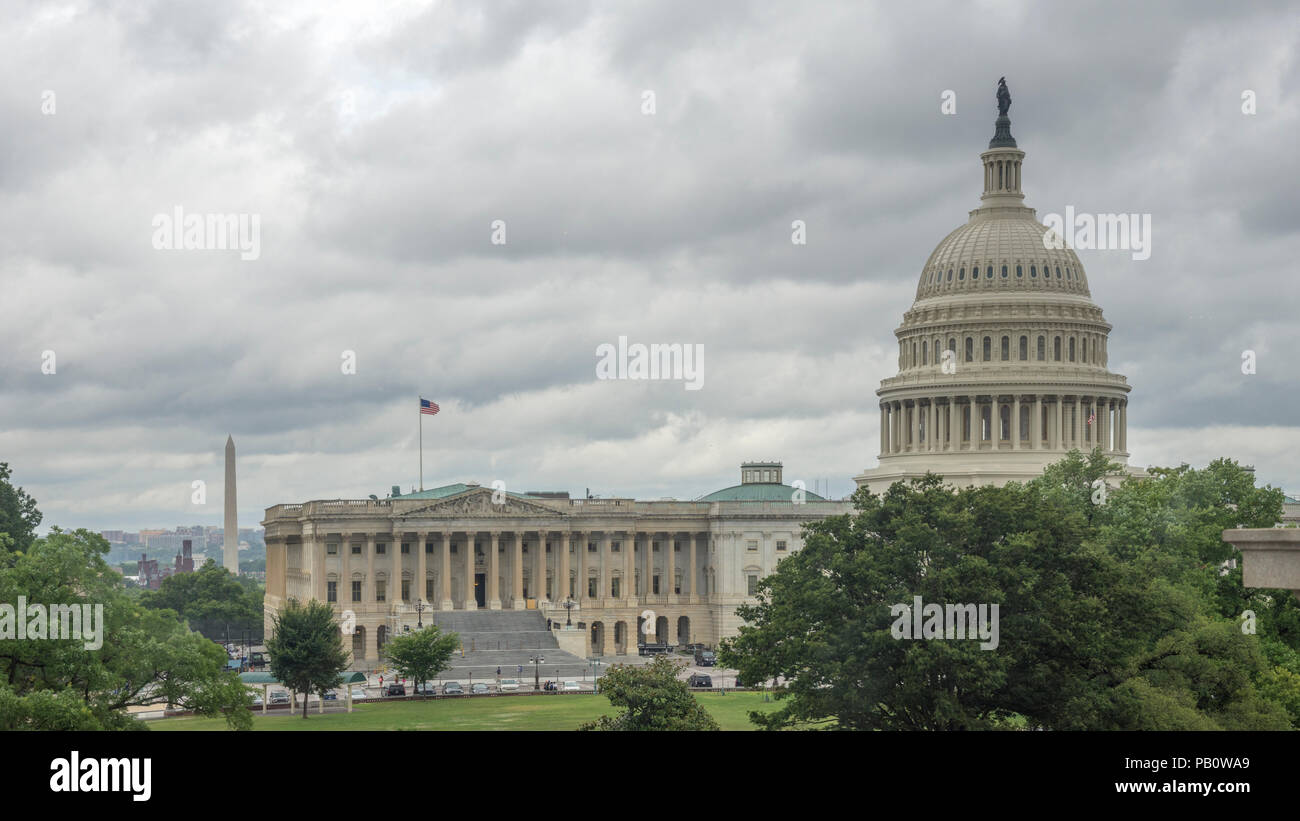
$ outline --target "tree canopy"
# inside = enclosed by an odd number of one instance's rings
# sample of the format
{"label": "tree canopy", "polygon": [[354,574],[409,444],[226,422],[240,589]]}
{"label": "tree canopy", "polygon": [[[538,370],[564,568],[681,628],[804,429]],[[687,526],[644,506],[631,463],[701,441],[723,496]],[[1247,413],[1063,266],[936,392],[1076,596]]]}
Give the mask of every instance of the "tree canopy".
{"label": "tree canopy", "polygon": [[25,552],[35,539],[35,531],[42,519],[42,515],[38,509],[36,500],[19,487],[14,486],[10,481],[11,471],[8,463],[0,462],[0,534],[8,535],[8,539],[0,538],[0,550],[11,550]]}
{"label": "tree canopy", "polygon": [[709,713],[700,705],[683,680],[676,678],[682,666],[664,656],[658,656],[651,664],[643,666],[615,665],[599,680],[600,689],[614,707],[624,708],[616,717],[603,716],[578,728],[585,731],[718,730],[719,726]]}
{"label": "tree canopy", "polygon": [[270,658],[270,671],[273,676],[292,690],[304,694],[302,717],[307,719],[307,694],[316,693],[323,697],[327,691],[340,685],[342,681],[341,673],[348,668],[349,656],[343,646],[341,630],[329,605],[313,599],[305,605],[291,598],[283,609],[273,617],[273,634],[266,642]]}
{"label": "tree canopy", "polygon": [[387,661],[398,671],[399,675],[411,679],[419,686],[450,666],[450,658],[461,641],[457,633],[442,634],[437,626],[432,624],[408,633],[400,633],[385,643],[382,652]]}
{"label": "tree canopy", "polygon": [[[782,560],[773,574],[759,582],[759,604],[737,608],[748,624],[721,646],[719,662],[738,669],[744,681],[785,678],[779,710],[750,718],[770,729],[798,724],[848,729],[1277,729],[1300,726],[1295,599],[1286,593],[1241,590],[1240,569],[1221,575],[1234,550],[1220,539],[1223,528],[1269,526],[1281,519],[1281,492],[1255,486],[1249,473],[1226,459],[1202,469],[1155,470],[1147,480],[1126,479],[1097,505],[1096,481],[1119,471],[1097,451],[1088,457],[1073,452],[1030,483],[953,489],[935,475],[894,485],[878,497],[861,488],[854,497],[856,513],[809,524],[803,549]],[[913,603],[915,595],[932,604],[998,604],[1000,643],[988,651],[976,640],[899,640],[892,631],[895,605]],[[1261,636],[1243,633],[1241,613],[1250,606],[1258,615]]]}
{"label": "tree canopy", "polygon": [[157,591],[143,591],[140,597],[141,605],[151,609],[170,609],[188,622],[190,628],[218,641],[224,640],[228,631],[231,638],[238,638],[245,628],[260,636],[263,628],[263,590],[255,581],[234,575],[210,559],[192,573],[176,574],[163,579]]}

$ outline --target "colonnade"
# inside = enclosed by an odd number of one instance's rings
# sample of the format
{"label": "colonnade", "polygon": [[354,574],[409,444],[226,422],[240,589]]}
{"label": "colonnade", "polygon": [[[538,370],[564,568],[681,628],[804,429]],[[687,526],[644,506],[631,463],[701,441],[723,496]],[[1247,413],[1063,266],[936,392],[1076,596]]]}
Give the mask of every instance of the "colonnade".
{"label": "colonnade", "polygon": [[1126,398],[1069,394],[1018,394],[958,394],[881,402],[880,455],[988,450],[1088,450],[1100,446],[1104,452],[1126,453]]}

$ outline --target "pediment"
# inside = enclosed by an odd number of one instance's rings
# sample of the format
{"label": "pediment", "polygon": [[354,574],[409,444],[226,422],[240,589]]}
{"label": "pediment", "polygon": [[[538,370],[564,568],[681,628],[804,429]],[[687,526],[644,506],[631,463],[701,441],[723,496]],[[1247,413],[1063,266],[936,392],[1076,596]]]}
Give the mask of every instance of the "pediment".
{"label": "pediment", "polygon": [[535,517],[539,516],[560,518],[563,514],[551,508],[507,495],[501,504],[493,502],[493,491],[486,488],[476,488],[403,513],[402,518],[425,516],[436,516],[461,517],[466,516],[489,517]]}

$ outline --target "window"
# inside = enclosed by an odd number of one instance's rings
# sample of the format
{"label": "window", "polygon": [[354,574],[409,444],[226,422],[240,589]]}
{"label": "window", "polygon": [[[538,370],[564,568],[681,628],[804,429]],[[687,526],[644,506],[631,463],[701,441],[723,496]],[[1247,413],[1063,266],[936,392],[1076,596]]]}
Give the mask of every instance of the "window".
{"label": "window", "polygon": [[948,348],[954,355],[954,359],[957,351],[957,347],[955,338],[949,338],[948,343]]}
{"label": "window", "polygon": [[1088,360],[1088,340],[1085,336],[1082,341],[1081,350],[1081,361],[1086,364]]}
{"label": "window", "polygon": [[338,543],[327,543],[327,555],[338,555]]}
{"label": "window", "polygon": [[351,585],[352,591],[352,602],[362,602],[362,581],[352,581]]}
{"label": "window", "polygon": [[598,546],[593,542],[589,542],[587,546],[587,551],[590,553],[594,553],[598,552]]}
{"label": "window", "polygon": [[752,596],[756,595],[758,582],[758,576],[755,574],[747,574],[747,595]]}
{"label": "window", "polygon": [[1076,345],[1076,341],[1074,337],[1070,337],[1069,340],[1068,350],[1069,356],[1069,361],[1075,361]]}
{"label": "window", "polygon": [[947,273],[947,282],[951,282],[953,278],[953,274],[952,269],[949,269]]}
{"label": "window", "polygon": [[1039,335],[1037,342],[1037,358],[1040,362],[1045,360],[1045,336]]}
{"label": "window", "polygon": [[1061,279],[1061,271],[1060,266],[1056,266],[1055,271],[1056,277],[1057,279]]}
{"label": "window", "polygon": [[758,540],[747,540],[747,551],[758,551]]}
{"label": "window", "polygon": [[611,598],[619,598],[620,594],[620,587],[621,579],[617,577],[611,578]]}
{"label": "window", "polygon": [[386,581],[376,581],[376,591],[375,602],[382,602],[386,601]]}
{"label": "window", "polygon": [[[917,346],[915,342],[913,342],[911,348],[911,364],[914,366],[917,362]],[[765,482],[768,471],[764,471]]]}
{"label": "window", "polygon": [[327,581],[327,602],[331,603],[335,603],[338,601],[337,596],[337,581]]}
{"label": "window", "polygon": [[656,573],[652,578],[652,593],[656,595],[660,594],[660,576]]}
{"label": "window", "polygon": [[[958,280],[964,280],[965,278],[965,271],[964,267],[960,269]],[[951,270],[949,273],[950,273],[951,276]]]}
{"label": "window", "polygon": [[921,344],[921,363],[924,364],[928,362],[928,341],[923,341]]}
{"label": "window", "polygon": [[376,546],[376,554],[380,555],[384,555],[386,552],[386,545],[382,543],[378,543]]}
{"label": "window", "polygon": [[597,598],[599,594],[598,587],[598,579],[594,577],[588,578],[587,596],[590,598]]}
{"label": "window", "polygon": [[[1001,268],[1001,276],[1006,279],[1008,275],[1008,268],[1005,264]],[[991,276],[991,268],[990,270],[990,278]]]}
{"label": "window", "polygon": [[621,543],[618,541],[613,541],[611,545],[611,552],[616,553],[621,552]]}
{"label": "window", "polygon": [[1029,357],[1028,354],[1028,337],[1022,335],[1019,340],[1019,359],[1022,361],[1027,361]]}
{"label": "window", "polygon": [[351,544],[351,555],[361,555],[362,551],[362,546],[359,544]]}
{"label": "window", "polygon": [[410,580],[404,579],[401,582],[401,601],[408,602],[411,600],[410,595],[410,587],[411,583]]}
{"label": "window", "polygon": [[1061,337],[1058,336],[1054,338],[1054,360],[1059,362],[1061,359]]}
{"label": "window", "polygon": [[425,590],[424,597],[426,601],[432,601],[434,597],[433,589],[434,583],[432,579],[426,579],[425,584]]}
{"label": "window", "polygon": [[776,552],[783,552],[787,550],[787,542],[783,540],[778,540],[776,543]]}
{"label": "window", "polygon": [[1009,346],[1010,342],[1008,336],[1003,336],[1001,339],[1001,360],[1006,361],[1010,359]]}
{"label": "window", "polygon": [[991,338],[987,336],[983,338],[983,361],[991,361]]}
{"label": "window", "polygon": [[433,554],[434,550],[433,544],[430,542],[426,542],[424,546],[425,552],[427,554]]}
{"label": "window", "polygon": [[973,353],[973,340],[971,337],[967,337],[965,341],[966,342],[965,359],[966,362],[974,362]]}
{"label": "window", "polygon": [[1031,278],[1036,278],[1036,266],[1032,265],[1030,267],[1030,274]]}
{"label": "window", "polygon": [[409,555],[411,551],[410,549],[411,545],[409,542],[402,542],[400,550],[402,555]]}
{"label": "window", "polygon": [[993,268],[991,265],[986,268],[986,279],[993,279]]}

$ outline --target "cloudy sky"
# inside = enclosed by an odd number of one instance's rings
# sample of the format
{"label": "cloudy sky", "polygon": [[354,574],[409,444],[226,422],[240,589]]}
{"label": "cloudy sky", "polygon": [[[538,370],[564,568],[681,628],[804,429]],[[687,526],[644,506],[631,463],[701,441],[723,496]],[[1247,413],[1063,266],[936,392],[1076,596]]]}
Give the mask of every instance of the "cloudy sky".
{"label": "cloudy sky", "polygon": [[[1300,215],[1296,135],[1300,130],[1300,21],[1293,4],[819,3],[669,2],[124,2],[8,3],[0,41],[0,457],[41,504],[47,526],[131,529],[220,522],[223,443],[233,433],[239,452],[240,525],[252,526],[273,503],[378,495],[417,484],[417,395],[440,402],[443,413],[424,422],[424,484],[503,480],[510,489],[688,499],[737,482],[743,459],[783,459],[787,479],[826,480],[838,496],[877,458],[879,380],[896,372],[896,329],[930,250],[978,204],[998,76],[1008,77],[1028,205],[1047,212],[1151,213],[1154,252],[1143,262],[1122,251],[1080,251],[1094,297],[1111,323],[1110,368],[1130,379],[1130,460],[1137,465],[1201,464],[1221,455],[1256,465],[1260,481],[1300,492]],[[596,380],[596,346],[618,340],[703,344],[705,388],[688,392],[682,382]],[[257,214],[261,252],[155,249],[155,214]],[[791,244],[791,221],[807,223],[807,245]],[[208,483],[207,505],[192,504],[193,481]],[[1240,372],[1246,349],[1257,352],[1257,373]],[[955,93],[956,114],[941,112],[944,91]],[[1242,113],[1244,91],[1254,92],[1256,114]]]}

